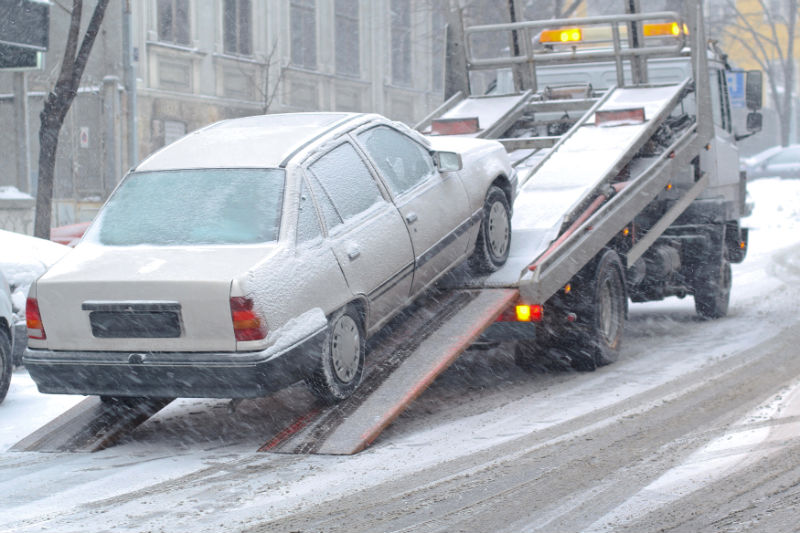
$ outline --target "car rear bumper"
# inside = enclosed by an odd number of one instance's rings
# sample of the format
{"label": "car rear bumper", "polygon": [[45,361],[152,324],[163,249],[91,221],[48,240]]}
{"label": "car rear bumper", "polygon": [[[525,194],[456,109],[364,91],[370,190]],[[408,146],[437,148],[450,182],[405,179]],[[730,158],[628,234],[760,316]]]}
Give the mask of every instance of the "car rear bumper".
{"label": "car rear bumper", "polygon": [[164,397],[253,398],[267,395],[298,381],[313,372],[319,359],[326,329],[323,329],[279,352],[270,349],[254,352],[199,353],[195,352],[97,352],[55,351],[27,348],[22,361],[41,393],[46,393],[138,397]]}

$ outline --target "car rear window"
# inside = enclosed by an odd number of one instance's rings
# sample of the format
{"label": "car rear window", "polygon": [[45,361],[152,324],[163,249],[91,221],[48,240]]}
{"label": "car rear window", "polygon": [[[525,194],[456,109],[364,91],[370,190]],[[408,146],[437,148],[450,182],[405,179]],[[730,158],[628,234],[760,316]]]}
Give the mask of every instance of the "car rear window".
{"label": "car rear window", "polygon": [[89,238],[107,245],[136,245],[140,244],[161,245],[243,244],[277,241],[285,180],[283,169],[193,169],[134,173],[128,176],[112,196],[102,210]]}

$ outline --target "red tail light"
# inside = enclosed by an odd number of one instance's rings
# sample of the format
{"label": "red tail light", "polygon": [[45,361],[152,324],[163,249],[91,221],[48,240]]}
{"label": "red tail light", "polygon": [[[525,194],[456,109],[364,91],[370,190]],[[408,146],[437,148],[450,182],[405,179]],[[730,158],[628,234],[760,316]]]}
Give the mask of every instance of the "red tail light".
{"label": "red tail light", "polygon": [[37,300],[34,298],[28,298],[26,302],[26,320],[28,335],[29,339],[45,340],[46,336],[41,317]]}
{"label": "red tail light", "polygon": [[264,322],[253,309],[253,303],[252,299],[244,297],[231,297],[230,302],[231,312],[236,341],[246,341],[261,340],[265,338],[267,334],[267,328]]}
{"label": "red tail light", "polygon": [[498,317],[496,321],[501,322],[541,322],[543,319],[543,305],[532,305],[518,304],[508,308]]}

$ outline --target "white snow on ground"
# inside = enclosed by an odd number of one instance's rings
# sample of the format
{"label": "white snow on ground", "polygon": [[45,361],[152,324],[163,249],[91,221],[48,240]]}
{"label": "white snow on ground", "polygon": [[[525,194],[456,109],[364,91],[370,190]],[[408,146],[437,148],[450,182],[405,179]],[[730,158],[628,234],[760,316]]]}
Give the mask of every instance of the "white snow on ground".
{"label": "white snow on ground", "polygon": [[[392,431],[364,452],[352,457],[294,456],[255,453],[264,436],[243,430],[233,438],[226,426],[235,417],[227,412],[225,402],[206,400],[182,400],[174,403],[143,426],[136,436],[111,449],[93,454],[40,454],[8,452],[8,447],[81,398],[38,394],[23,368],[15,371],[7,400],[0,409],[0,466],[32,462],[20,479],[0,481],[0,531],[86,531],[87,524],[97,524],[97,502],[115,502],[101,505],[102,523],[113,524],[113,531],[190,531],[197,533],[237,529],[369,487],[518,437],[618,402],[668,382],[781,333],[781,318],[771,311],[798,307],[800,289],[790,271],[794,257],[786,251],[800,246],[800,181],[770,179],[753,182],[748,187],[757,207],[748,221],[751,230],[749,258],[741,265],[734,266],[734,288],[730,317],[716,322],[695,321],[691,298],[631,306],[631,319],[638,327],[629,329],[619,363],[591,373],[573,375],[567,380],[550,379],[545,387],[486,412],[461,418],[411,424],[415,431]],[[688,481],[680,466],[659,482],[672,489],[690,493],[702,477]],[[696,462],[726,446],[725,441],[715,442],[688,460]],[[680,328],[681,338],[662,347],[652,340]],[[756,414],[763,417],[776,416],[787,404],[778,402]],[[738,437],[735,430],[730,438],[759,439],[763,434],[747,434],[745,428]],[[231,474],[252,471],[259,475],[235,476]],[[598,420],[600,424],[611,424],[615,417]],[[155,483],[162,483],[160,490],[151,490]]]}

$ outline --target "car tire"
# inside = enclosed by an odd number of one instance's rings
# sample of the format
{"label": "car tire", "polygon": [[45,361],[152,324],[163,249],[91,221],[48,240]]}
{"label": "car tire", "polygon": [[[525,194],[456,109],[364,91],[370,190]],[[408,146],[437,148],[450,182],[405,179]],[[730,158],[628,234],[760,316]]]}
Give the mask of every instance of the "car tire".
{"label": "car tire", "polygon": [[6,330],[0,329],[0,403],[4,400],[8,391],[10,383],[13,365],[10,338]]}
{"label": "car tire", "polygon": [[360,384],[364,369],[366,345],[364,330],[360,313],[351,305],[332,315],[328,322],[328,330],[323,343],[317,368],[307,381],[312,392],[317,398],[326,403],[335,403],[350,397]]}
{"label": "car tire", "polygon": [[483,209],[483,216],[476,242],[475,248],[469,262],[472,269],[479,273],[490,273],[495,271],[505,264],[509,254],[511,239],[511,211],[508,199],[501,188],[493,185],[487,192]]}

